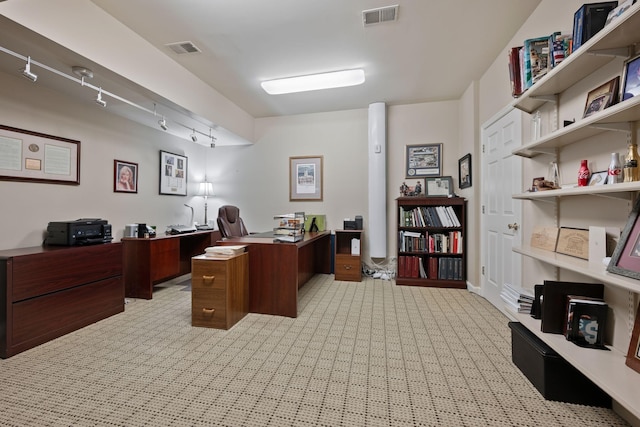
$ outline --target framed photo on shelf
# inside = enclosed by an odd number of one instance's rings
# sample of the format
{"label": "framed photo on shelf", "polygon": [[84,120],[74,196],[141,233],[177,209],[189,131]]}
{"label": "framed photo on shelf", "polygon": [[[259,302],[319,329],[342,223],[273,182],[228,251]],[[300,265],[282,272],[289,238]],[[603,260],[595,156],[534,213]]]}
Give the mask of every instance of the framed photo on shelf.
{"label": "framed photo on shelf", "polygon": [[289,201],[295,201],[307,200],[318,201],[323,201],[323,156],[303,156],[299,157],[289,157],[290,182]]}
{"label": "framed photo on shelf", "polygon": [[469,153],[459,159],[458,163],[459,181],[459,188],[462,189],[467,188],[472,186],[472,179],[471,170],[472,172],[471,163],[471,154]]}
{"label": "framed photo on shelf", "polygon": [[186,196],[187,194],[188,159],[184,156],[164,151],[160,151],[160,168],[159,173],[160,177],[159,194]]}
{"label": "framed photo on shelf", "polygon": [[405,178],[412,178],[434,176],[441,176],[442,168],[442,142],[436,144],[406,145],[406,151]]}
{"label": "framed photo on shelf", "polygon": [[629,216],[626,224],[609,263],[606,271],[616,274],[632,278],[637,280],[640,279],[640,226],[638,219],[640,208],[640,197],[636,202],[632,211]]}
{"label": "framed photo on shelf", "polygon": [[604,170],[606,171],[593,172],[588,182],[589,187],[590,186],[597,186],[606,184],[607,179],[608,171]]}
{"label": "framed photo on shelf", "polygon": [[80,185],[80,141],[73,140],[26,130],[0,125],[0,180],[73,185]]}
{"label": "framed photo on shelf", "polygon": [[593,114],[601,111],[617,102],[617,98],[619,83],[619,76],[616,76],[615,78],[593,90],[588,93],[583,119]]}
{"label": "framed photo on shelf", "polygon": [[621,100],[625,100],[635,96],[640,95],[640,55],[635,56],[635,57],[625,61],[624,69],[624,73],[621,95]]}
{"label": "framed photo on shelf", "polygon": [[430,197],[446,197],[453,196],[453,182],[451,176],[446,176],[444,177],[437,177],[425,178],[425,196]]}
{"label": "framed photo on shelf", "polygon": [[631,340],[629,346],[628,352],[626,358],[626,365],[635,371],[640,373],[640,304],[636,312],[634,325]]}
{"label": "framed photo on shelf", "polygon": [[137,193],[138,175],[138,164],[136,163],[119,160],[114,160],[114,192]]}

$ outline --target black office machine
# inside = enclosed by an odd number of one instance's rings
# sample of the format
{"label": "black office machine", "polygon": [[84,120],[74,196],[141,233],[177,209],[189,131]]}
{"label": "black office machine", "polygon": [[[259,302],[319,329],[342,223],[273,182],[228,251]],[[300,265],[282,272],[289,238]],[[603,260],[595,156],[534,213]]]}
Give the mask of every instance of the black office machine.
{"label": "black office machine", "polygon": [[85,218],[76,220],[53,222],[49,222],[47,229],[47,236],[45,240],[45,244],[50,245],[57,245],[70,246],[108,243],[113,240],[111,226],[106,220],[94,218],[94,219]]}

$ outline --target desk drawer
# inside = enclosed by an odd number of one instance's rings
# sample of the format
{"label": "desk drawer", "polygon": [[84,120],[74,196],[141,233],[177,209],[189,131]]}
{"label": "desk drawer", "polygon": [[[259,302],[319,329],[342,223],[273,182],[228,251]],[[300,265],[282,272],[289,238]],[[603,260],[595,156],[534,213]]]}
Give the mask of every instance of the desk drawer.
{"label": "desk drawer", "polygon": [[192,259],[192,290],[196,291],[199,290],[220,289],[224,290],[226,288],[228,264],[225,260],[200,260]]}
{"label": "desk drawer", "polygon": [[336,254],[335,261],[335,280],[348,281],[361,281],[361,274],[360,257],[356,256],[340,254]]}
{"label": "desk drawer", "polygon": [[197,291],[192,289],[192,325],[197,326],[218,328],[227,329],[229,328],[227,316],[227,297],[225,289],[210,289]]}

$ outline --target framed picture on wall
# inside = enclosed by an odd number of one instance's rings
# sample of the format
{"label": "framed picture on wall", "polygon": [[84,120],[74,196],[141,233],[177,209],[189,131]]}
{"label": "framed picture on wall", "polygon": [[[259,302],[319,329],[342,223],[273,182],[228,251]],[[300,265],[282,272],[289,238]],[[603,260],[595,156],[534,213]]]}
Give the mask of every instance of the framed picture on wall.
{"label": "framed picture on wall", "polygon": [[458,163],[459,175],[459,188],[462,189],[467,188],[472,186],[471,165],[471,154],[469,153],[459,159]]}
{"label": "framed picture on wall", "polygon": [[160,194],[185,196],[187,193],[188,159],[184,156],[164,151],[160,151],[160,168],[159,173],[160,177],[159,190]]}
{"label": "framed picture on wall", "polygon": [[0,125],[0,180],[76,185],[80,185],[80,142],[64,138],[21,129]]}
{"label": "framed picture on wall", "polygon": [[119,160],[114,160],[114,192],[137,193],[138,175],[138,164],[136,163]]}
{"label": "framed picture on wall", "polygon": [[441,176],[442,170],[442,142],[436,144],[406,145],[406,151],[405,178]]}
{"label": "framed picture on wall", "polygon": [[323,156],[304,156],[300,157],[289,157],[290,183],[290,201],[299,201],[304,200],[323,201]]}

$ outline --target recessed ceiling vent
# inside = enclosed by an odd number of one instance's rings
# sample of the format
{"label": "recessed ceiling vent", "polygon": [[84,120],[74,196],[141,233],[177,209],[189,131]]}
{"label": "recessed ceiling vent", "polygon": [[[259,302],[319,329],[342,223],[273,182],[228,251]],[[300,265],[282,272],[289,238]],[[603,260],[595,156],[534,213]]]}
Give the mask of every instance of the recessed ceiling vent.
{"label": "recessed ceiling vent", "polygon": [[190,41],[182,41],[184,42],[179,42],[167,44],[165,45],[175,53],[180,55],[182,54],[186,54],[201,53],[201,50],[197,47]]}
{"label": "recessed ceiling vent", "polygon": [[377,24],[385,22],[396,21],[398,13],[398,5],[391,6],[367,10],[363,11],[363,25],[366,26]]}

